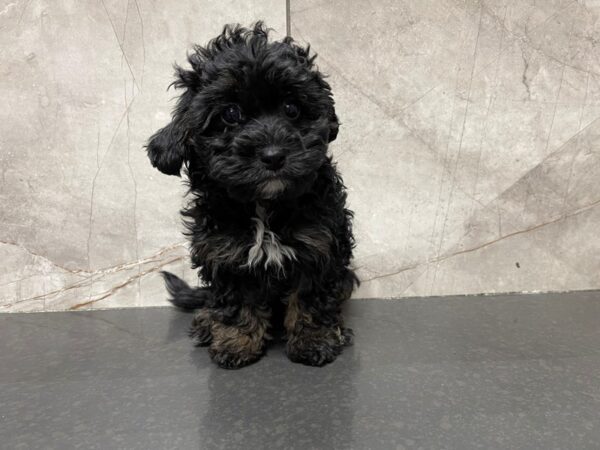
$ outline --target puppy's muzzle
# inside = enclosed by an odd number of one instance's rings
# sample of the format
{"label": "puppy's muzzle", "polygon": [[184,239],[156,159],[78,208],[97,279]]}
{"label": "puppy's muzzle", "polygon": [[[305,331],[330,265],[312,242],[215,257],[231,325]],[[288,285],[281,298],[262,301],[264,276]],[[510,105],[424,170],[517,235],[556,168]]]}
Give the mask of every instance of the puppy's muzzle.
{"label": "puppy's muzzle", "polygon": [[285,150],[281,147],[277,145],[270,145],[260,150],[260,159],[266,168],[274,171],[280,169],[284,164],[286,156]]}

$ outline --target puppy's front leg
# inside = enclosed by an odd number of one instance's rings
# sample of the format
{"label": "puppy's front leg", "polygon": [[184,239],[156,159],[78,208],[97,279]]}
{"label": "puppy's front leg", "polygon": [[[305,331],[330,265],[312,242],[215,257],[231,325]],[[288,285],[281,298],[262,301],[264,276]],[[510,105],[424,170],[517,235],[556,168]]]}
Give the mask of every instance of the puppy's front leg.
{"label": "puppy's front leg", "polygon": [[343,327],[343,325],[340,312],[335,307],[333,311],[326,311],[322,308],[312,307],[306,302],[299,298],[298,293],[293,293],[288,300],[284,325],[287,332],[287,344],[286,349],[288,357],[291,361],[313,366],[322,366],[333,361],[341,352],[343,347],[352,344],[352,330]]}
{"label": "puppy's front leg", "polygon": [[257,361],[263,354],[266,340],[270,338],[267,333],[270,316],[270,310],[257,306],[245,305],[240,307],[235,315],[226,319],[214,317],[211,322],[211,329],[212,341],[209,348],[209,353],[212,359],[221,367],[229,369],[237,369]]}

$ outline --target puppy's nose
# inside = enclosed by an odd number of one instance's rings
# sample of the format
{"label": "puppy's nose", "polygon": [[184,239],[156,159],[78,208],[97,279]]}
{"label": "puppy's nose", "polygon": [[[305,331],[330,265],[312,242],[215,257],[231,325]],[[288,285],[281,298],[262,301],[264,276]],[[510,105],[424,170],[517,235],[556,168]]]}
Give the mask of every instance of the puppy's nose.
{"label": "puppy's nose", "polygon": [[272,170],[276,170],[282,167],[285,159],[285,153],[280,147],[276,146],[269,146],[262,150],[260,158],[266,167]]}

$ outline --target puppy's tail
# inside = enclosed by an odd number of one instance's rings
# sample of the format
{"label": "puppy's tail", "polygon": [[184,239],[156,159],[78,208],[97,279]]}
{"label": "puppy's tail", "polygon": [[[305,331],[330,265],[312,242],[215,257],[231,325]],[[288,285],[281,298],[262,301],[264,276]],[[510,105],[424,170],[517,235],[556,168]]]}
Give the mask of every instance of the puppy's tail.
{"label": "puppy's tail", "polygon": [[211,307],[213,303],[213,296],[208,287],[190,287],[185,281],[170,273],[163,270],[161,273],[165,281],[166,287],[171,297],[169,300],[173,305],[179,308],[190,310],[207,307]]}

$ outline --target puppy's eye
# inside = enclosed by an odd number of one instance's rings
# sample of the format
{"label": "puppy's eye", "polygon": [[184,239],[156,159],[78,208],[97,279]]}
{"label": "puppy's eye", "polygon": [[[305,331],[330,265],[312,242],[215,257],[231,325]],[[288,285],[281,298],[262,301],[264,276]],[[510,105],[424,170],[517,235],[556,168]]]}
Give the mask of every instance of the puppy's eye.
{"label": "puppy's eye", "polygon": [[243,121],[243,116],[240,106],[233,104],[228,106],[223,110],[222,115],[222,119],[224,123],[231,126],[239,124]]}
{"label": "puppy's eye", "polygon": [[300,116],[300,111],[299,106],[292,102],[286,102],[284,105],[284,112],[288,118],[292,119],[296,119]]}

